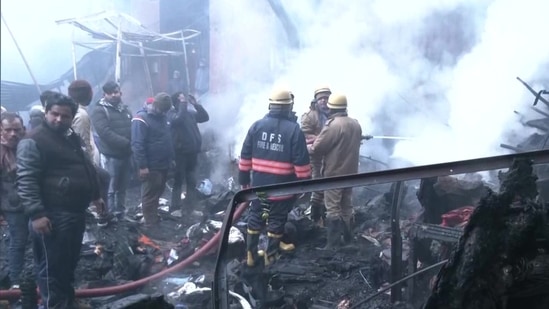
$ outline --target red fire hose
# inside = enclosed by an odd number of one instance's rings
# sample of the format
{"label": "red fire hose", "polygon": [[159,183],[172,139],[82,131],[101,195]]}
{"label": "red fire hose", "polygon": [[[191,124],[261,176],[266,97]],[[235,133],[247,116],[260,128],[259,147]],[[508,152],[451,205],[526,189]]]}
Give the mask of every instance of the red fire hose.
{"label": "red fire hose", "polygon": [[[184,260],[173,266],[153,275],[131,282],[122,285],[89,289],[80,289],[75,291],[76,297],[81,298],[101,297],[102,296],[114,295],[136,289],[148,283],[161,278],[175,271],[181,270],[197,260],[212,250],[218,243],[221,236],[220,232],[217,232],[207,243]],[[0,290],[0,299],[19,299],[21,291],[15,288],[14,290]],[[233,222],[238,219],[246,208],[248,204],[246,201],[238,205],[233,217]]]}

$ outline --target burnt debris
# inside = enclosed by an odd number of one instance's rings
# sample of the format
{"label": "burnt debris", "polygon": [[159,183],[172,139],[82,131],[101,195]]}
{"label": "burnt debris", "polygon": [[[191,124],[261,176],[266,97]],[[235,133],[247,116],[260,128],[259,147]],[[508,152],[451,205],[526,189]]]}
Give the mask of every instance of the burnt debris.
{"label": "burnt debris", "polygon": [[531,162],[527,160],[517,160],[506,174],[501,174],[502,180],[500,193],[491,192],[480,203],[473,213],[461,239],[450,260],[437,276],[432,294],[425,305],[424,309],[479,308],[549,308],[549,260],[547,240],[549,236],[547,225],[549,213],[534,199],[537,195],[536,181]]}

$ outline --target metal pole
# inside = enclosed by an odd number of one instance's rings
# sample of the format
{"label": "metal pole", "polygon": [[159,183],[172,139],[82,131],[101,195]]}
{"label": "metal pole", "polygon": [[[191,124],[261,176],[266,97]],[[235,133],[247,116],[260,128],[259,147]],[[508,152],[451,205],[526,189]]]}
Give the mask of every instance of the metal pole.
{"label": "metal pole", "polygon": [[121,22],[120,22],[117,29],[117,43],[116,50],[115,71],[115,80],[120,86],[121,74],[121,41],[122,37]]}
{"label": "metal pole", "polygon": [[531,107],[532,109],[533,110],[537,112],[546,117],[549,117],[549,114],[535,107]]}
{"label": "metal pole", "polygon": [[72,40],[71,39],[72,51],[72,72],[74,76],[74,80],[75,80],[79,77],[77,77],[76,62],[76,51],[74,45],[74,28],[73,28],[71,36]]}
{"label": "metal pole", "polygon": [[154,94],[152,82],[151,75],[148,63],[147,57],[145,53],[145,51],[143,47],[143,43],[139,41],[140,51],[144,63],[144,67],[147,83],[147,85],[149,89],[149,94],[150,96],[154,96]]}
{"label": "metal pole", "polygon": [[190,81],[188,67],[188,61],[187,56],[186,43],[183,31],[182,29],[180,32],[182,40],[183,48],[184,62],[185,68],[186,84],[189,93],[191,92],[190,85]]}
{"label": "metal pole", "polygon": [[[394,187],[393,195],[391,206],[391,230],[392,234],[391,243],[391,281],[396,282],[402,275],[402,241],[400,227],[400,209],[404,188],[402,181],[397,181]],[[399,285],[395,285],[391,290],[391,302],[400,301],[402,297],[401,288]]]}
{"label": "metal pole", "polygon": [[42,92],[37,81],[30,68],[30,67],[19,46],[4,17],[2,13],[0,13],[2,20],[4,23],[21,57],[37,89],[39,96]]}

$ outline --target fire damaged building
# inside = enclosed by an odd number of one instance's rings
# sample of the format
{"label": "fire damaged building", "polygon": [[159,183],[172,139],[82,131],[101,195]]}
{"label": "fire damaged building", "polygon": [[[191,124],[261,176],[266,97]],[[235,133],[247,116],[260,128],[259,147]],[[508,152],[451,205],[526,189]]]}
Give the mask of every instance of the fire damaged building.
{"label": "fire damaged building", "polygon": [[[238,157],[251,116],[258,119],[277,105],[284,105],[294,128],[301,133],[298,119],[302,111],[313,110],[319,99],[315,95],[311,103],[299,91],[304,87],[313,95],[312,85],[302,77],[332,75],[327,54],[305,54],[311,58],[297,56],[300,51],[325,47],[313,38],[318,29],[334,29],[341,37],[354,32],[336,25],[305,31],[304,23],[338,23],[324,18],[340,14],[374,39],[361,37],[351,44],[357,55],[368,49],[391,49],[380,38],[402,32],[406,23],[391,25],[392,15],[371,15],[382,30],[376,38],[355,14],[348,15],[331,1],[310,1],[306,7],[283,0],[226,3],[220,0],[114,1],[116,10],[55,21],[58,26],[78,29],[94,42],[73,40],[73,48],[92,49],[79,59],[74,54],[72,68],[52,83],[31,85],[2,81],[2,106],[22,114],[39,99],[35,89],[63,92],[72,80],[85,79],[92,85],[94,102],[102,100],[104,83],[114,80],[130,111],[151,110],[156,93],[185,104],[169,109],[179,115],[189,112],[198,133],[199,152],[194,163],[196,188],[175,188],[173,162],[167,172],[167,180],[157,208],[158,224],[145,226],[139,168],[133,165],[127,191],[126,210],[105,222],[97,207],[87,208],[79,262],[73,280],[76,300],[71,308],[213,308],[218,309],[241,308],[355,309],[360,308],[473,308],[549,308],[549,86],[547,77],[532,73],[523,79],[513,74],[510,99],[521,98],[508,122],[500,122],[512,127],[499,141],[481,141],[498,149],[485,157],[463,148],[463,160],[446,159],[444,135],[428,135],[442,138],[424,143],[420,134],[456,125],[450,121],[431,127],[426,119],[439,112],[448,118],[453,93],[425,77],[458,65],[482,41],[465,16],[479,13],[461,2],[456,10],[435,9],[417,26],[424,31],[408,39],[420,46],[418,57],[434,66],[416,80],[408,70],[398,71],[413,81],[402,91],[380,85],[387,76],[378,74],[379,86],[366,77],[348,95],[364,102],[349,101],[349,117],[356,117],[363,127],[357,174],[299,180],[252,187],[238,185],[244,159],[252,167],[253,157]],[[0,207],[0,308],[46,308],[37,285],[32,246],[26,246],[22,275],[17,285],[10,276],[10,235],[5,207]],[[348,188],[352,198],[352,216],[335,247],[325,246],[329,232],[312,210],[311,193]],[[283,197],[292,200],[276,255],[267,254],[273,235],[265,228],[249,229],[252,201],[263,207],[258,218],[268,226],[271,202]],[[352,65],[372,67],[376,74],[407,64],[389,52]],[[279,84],[279,75],[298,85],[284,93],[284,100],[264,96],[264,88]],[[419,117],[426,130],[408,131],[415,108],[432,113]],[[260,148],[280,152],[290,147],[281,143],[267,143],[267,136]],[[368,110],[368,118],[360,113],[375,101],[363,98],[379,95],[382,108]],[[10,182],[4,171],[5,151],[2,155],[2,206],[11,203],[4,195],[4,183]],[[249,261],[248,233],[256,233],[252,265]],[[406,158],[406,149],[426,154],[423,161]],[[303,165],[277,164],[290,171],[291,177]],[[255,160],[266,170],[273,172],[270,159]],[[340,88],[356,73],[343,70]],[[234,39],[244,28],[250,33],[246,40]],[[344,52],[332,61],[343,68]],[[203,121],[197,121],[198,110],[208,110]],[[472,119],[485,110],[481,109],[466,113]],[[303,8],[311,9],[310,15],[295,15]],[[255,16],[239,9],[254,6]],[[377,60],[382,59],[386,65],[376,71]],[[153,149],[164,154],[170,149]],[[298,75],[310,69],[312,75]],[[175,197],[182,205],[172,205]]]}

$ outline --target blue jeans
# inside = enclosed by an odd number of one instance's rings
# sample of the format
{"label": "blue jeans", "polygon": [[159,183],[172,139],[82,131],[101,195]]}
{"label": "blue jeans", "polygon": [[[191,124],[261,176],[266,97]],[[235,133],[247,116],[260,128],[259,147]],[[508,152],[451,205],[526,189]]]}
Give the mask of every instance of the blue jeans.
{"label": "blue jeans", "polygon": [[29,219],[23,212],[6,212],[5,215],[8,225],[10,236],[10,240],[8,252],[9,274],[10,280],[12,285],[19,285],[21,280],[20,276],[24,267],[26,246],[29,238],[29,232],[28,227]]}
{"label": "blue jeans", "polygon": [[109,212],[113,213],[118,212],[118,213],[126,211],[125,210],[126,191],[129,183],[131,168],[131,158],[119,159],[104,156],[105,158],[105,168],[111,176],[108,192],[108,204]]}

